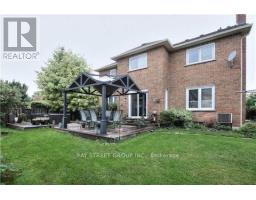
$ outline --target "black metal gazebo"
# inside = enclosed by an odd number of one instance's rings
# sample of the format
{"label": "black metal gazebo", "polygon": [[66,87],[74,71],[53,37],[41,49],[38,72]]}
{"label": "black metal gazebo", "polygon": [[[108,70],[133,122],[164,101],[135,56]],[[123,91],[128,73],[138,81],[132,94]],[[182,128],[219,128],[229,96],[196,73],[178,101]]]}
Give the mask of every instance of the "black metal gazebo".
{"label": "black metal gazebo", "polygon": [[71,92],[82,93],[88,95],[101,96],[102,98],[101,116],[100,127],[100,134],[106,134],[107,132],[106,105],[107,107],[107,98],[111,96],[119,96],[128,95],[130,90],[138,93],[141,91],[129,75],[119,75],[115,76],[107,75],[102,75],[85,73],[81,73],[69,87],[64,90],[64,97],[63,120],[63,128],[67,128],[67,93]]}

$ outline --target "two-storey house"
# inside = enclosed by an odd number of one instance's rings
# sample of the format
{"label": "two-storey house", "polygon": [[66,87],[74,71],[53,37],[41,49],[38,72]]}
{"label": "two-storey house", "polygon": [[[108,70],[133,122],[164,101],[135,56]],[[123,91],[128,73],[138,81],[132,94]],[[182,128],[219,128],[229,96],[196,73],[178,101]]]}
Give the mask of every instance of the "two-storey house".
{"label": "two-storey house", "polygon": [[[120,106],[129,118],[137,118],[145,114],[145,118],[152,113],[159,113],[170,108],[177,108],[186,109],[192,111],[194,121],[205,122],[212,122],[216,121],[217,113],[232,113],[233,126],[239,126],[245,121],[245,93],[243,92],[246,88],[246,37],[250,31],[252,25],[246,23],[246,15],[236,15],[237,24],[233,26],[228,27],[206,34],[174,44],[171,44],[168,39],[146,43],[111,58],[116,62],[96,70],[101,74],[108,74],[112,75],[121,74],[129,74],[143,92],[142,94],[132,94],[120,97]],[[109,101],[117,101],[113,96]]]}

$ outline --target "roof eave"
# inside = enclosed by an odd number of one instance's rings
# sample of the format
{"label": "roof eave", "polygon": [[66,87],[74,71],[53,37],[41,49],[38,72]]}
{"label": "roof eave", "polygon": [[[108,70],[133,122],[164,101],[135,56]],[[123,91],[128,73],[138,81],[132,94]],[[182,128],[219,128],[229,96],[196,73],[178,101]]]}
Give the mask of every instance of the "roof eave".
{"label": "roof eave", "polygon": [[[134,55],[145,52],[148,50],[163,46],[169,51],[174,51],[185,48],[200,44],[206,42],[225,37],[230,35],[242,33],[244,34],[248,34],[252,28],[252,24],[245,24],[231,29],[225,30],[218,32],[192,40],[187,42],[179,43],[177,45],[173,45],[168,41],[170,40],[166,39],[157,43],[150,45],[151,46],[142,47],[138,49],[129,51],[118,55],[110,58],[115,61],[116,61],[122,58]],[[104,70],[106,69],[108,68],[104,68]]]}
{"label": "roof eave", "polygon": [[171,51],[173,48],[170,42],[168,41],[170,40],[165,40],[163,41],[158,43],[142,48],[126,53],[123,53],[113,57],[110,58],[115,61],[116,61],[121,58],[128,57],[126,56],[131,56],[137,54],[142,53],[148,50],[156,48],[160,46],[164,46],[167,50]]}
{"label": "roof eave", "polygon": [[225,37],[231,35],[240,33],[247,34],[249,33],[252,27],[252,24],[246,24],[246,25],[229,30],[227,30],[223,32],[216,33],[205,37],[200,38],[186,42],[176,45],[174,43],[174,50],[178,50],[184,48],[185,48],[199,44],[213,40]]}
{"label": "roof eave", "polygon": [[98,68],[99,69],[95,69],[95,71],[100,72],[107,70],[112,69],[117,67],[117,64],[112,64],[114,65],[110,65]]}

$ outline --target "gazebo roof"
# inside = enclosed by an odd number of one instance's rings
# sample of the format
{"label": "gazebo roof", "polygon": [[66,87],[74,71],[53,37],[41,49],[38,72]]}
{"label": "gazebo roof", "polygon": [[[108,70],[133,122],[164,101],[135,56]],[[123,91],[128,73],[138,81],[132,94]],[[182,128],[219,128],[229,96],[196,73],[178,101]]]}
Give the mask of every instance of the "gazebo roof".
{"label": "gazebo roof", "polygon": [[115,76],[107,75],[92,74],[86,73],[81,73],[69,87],[65,89],[66,92],[73,91],[84,93],[84,94],[100,96],[98,93],[102,94],[102,85],[106,85],[106,93],[107,97],[110,96],[114,96],[127,95],[129,91],[133,91],[138,92],[141,90],[139,88],[131,78],[129,75],[119,75]]}

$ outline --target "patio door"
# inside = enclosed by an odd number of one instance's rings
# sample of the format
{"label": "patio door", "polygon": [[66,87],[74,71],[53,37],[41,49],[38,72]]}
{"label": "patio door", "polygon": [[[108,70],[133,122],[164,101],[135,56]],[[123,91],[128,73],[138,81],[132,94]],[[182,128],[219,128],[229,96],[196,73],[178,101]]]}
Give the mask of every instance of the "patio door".
{"label": "patio door", "polygon": [[147,102],[148,96],[147,92],[142,92],[144,93],[136,93],[132,94],[132,92],[129,96],[129,100],[128,104],[129,110],[129,117],[132,118],[138,118],[142,116],[147,117]]}

